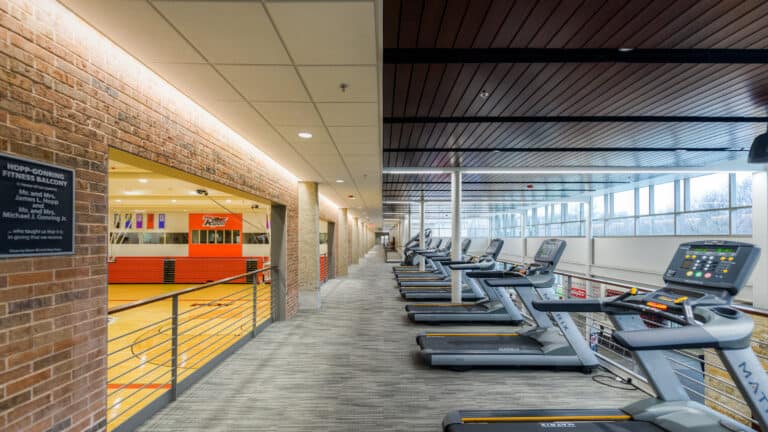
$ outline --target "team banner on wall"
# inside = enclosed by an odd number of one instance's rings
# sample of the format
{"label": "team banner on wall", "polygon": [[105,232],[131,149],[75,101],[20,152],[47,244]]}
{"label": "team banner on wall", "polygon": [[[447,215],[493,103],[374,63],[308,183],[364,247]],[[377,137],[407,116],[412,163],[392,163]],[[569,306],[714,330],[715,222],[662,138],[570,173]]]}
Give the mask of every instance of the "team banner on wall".
{"label": "team banner on wall", "polygon": [[0,257],[74,254],[74,190],[75,174],[73,170],[0,154]]}
{"label": "team banner on wall", "polygon": [[165,214],[163,213],[159,213],[158,216],[158,229],[165,229]]}
{"label": "team banner on wall", "polygon": [[135,216],[136,224],[136,229],[142,229],[143,227],[143,214],[139,213],[138,212]]}

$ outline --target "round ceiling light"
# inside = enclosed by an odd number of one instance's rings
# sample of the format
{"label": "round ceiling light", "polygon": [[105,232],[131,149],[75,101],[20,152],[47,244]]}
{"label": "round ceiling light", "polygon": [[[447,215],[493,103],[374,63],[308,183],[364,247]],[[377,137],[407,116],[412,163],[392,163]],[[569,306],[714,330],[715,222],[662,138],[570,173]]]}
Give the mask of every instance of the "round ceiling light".
{"label": "round ceiling light", "polygon": [[138,182],[141,183],[145,184],[149,182],[149,180],[145,178],[140,178],[139,177]]}
{"label": "round ceiling light", "polygon": [[305,139],[311,139],[313,136],[313,134],[309,132],[302,131],[297,134],[300,138]]}
{"label": "round ceiling light", "polygon": [[338,179],[334,182],[339,183],[344,183],[344,180],[342,179]]}

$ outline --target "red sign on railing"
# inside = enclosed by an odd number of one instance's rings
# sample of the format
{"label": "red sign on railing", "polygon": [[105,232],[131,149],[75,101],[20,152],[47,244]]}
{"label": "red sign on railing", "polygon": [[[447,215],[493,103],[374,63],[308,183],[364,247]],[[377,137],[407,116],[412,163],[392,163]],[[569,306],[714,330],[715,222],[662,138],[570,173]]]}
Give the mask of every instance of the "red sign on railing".
{"label": "red sign on railing", "polygon": [[571,287],[570,293],[572,298],[576,298],[585,299],[587,298],[587,294],[586,290],[581,288]]}

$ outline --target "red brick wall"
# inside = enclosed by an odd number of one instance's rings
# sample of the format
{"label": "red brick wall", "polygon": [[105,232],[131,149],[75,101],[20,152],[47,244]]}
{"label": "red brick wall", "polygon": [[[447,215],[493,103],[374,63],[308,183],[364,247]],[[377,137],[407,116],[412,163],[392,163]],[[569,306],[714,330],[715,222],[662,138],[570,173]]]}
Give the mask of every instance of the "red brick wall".
{"label": "red brick wall", "polygon": [[288,216],[288,317],[297,311],[297,201],[295,180],[252,151],[218,123],[179,100],[174,91],[164,89],[101,38],[82,36],[83,26],[53,0],[0,0],[0,151],[76,169],[76,256],[68,257],[0,260],[0,430],[104,430],[106,391],[106,256],[107,168],[108,148],[112,147],[286,205]]}

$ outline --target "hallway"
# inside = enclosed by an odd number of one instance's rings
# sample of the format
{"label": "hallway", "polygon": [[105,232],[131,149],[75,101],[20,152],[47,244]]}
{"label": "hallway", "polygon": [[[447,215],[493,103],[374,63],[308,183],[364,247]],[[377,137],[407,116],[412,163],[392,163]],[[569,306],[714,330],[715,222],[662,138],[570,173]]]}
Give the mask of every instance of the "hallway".
{"label": "hallway", "polygon": [[[331,281],[323,287],[323,307],[321,312],[303,312],[290,321],[275,323],[169,406],[145,424],[144,431],[439,431],[442,418],[448,411],[458,408],[518,408],[617,407],[646,396],[638,391],[622,391],[597,384],[588,376],[575,372],[476,370],[463,373],[424,367],[418,358],[415,337],[421,331],[435,329],[409,323],[403,311],[404,303],[397,294],[390,264],[384,263],[383,250],[378,246],[356,265],[351,267],[349,276]],[[442,331],[459,327],[441,326]]]}

